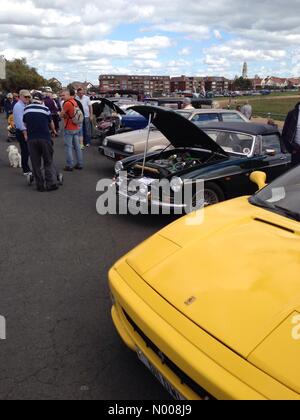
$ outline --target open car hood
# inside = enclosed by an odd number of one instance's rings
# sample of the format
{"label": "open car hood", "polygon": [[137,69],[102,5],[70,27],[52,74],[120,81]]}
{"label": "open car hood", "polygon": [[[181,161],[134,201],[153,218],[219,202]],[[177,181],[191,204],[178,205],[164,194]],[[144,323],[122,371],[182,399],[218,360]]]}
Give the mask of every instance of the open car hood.
{"label": "open car hood", "polygon": [[118,105],[111,101],[105,98],[102,99],[102,104],[107,106],[111,108],[112,110],[121,115],[126,115],[126,112],[119,107]]}
{"label": "open car hood", "polygon": [[113,102],[105,98],[104,98],[100,101],[102,102],[95,102],[93,105],[93,109],[96,116],[100,116],[106,106],[107,106],[113,111],[120,115],[126,115],[126,112]]}
{"label": "open car hood", "polygon": [[170,142],[175,147],[197,147],[227,156],[228,156],[227,152],[224,150],[203,131],[193,123],[178,113],[171,110],[166,110],[158,107],[150,106],[135,106],[130,108],[142,115],[148,120],[151,114],[152,119],[152,123]]}

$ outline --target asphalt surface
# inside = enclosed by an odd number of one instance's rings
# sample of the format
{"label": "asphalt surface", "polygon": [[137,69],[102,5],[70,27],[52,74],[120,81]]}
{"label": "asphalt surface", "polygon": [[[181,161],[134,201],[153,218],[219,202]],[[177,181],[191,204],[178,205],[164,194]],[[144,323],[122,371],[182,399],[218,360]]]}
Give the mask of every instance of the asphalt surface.
{"label": "asphalt surface", "polygon": [[[85,151],[85,170],[65,174],[65,184],[59,191],[48,193],[37,193],[33,187],[28,187],[20,169],[13,169],[8,166],[6,135],[6,123],[1,113],[0,121],[0,315],[5,316],[7,323],[7,339],[0,342],[0,399],[32,399],[152,400],[169,399],[168,395],[152,375],[123,344],[114,329],[110,316],[111,305],[107,283],[107,271],[118,258],[169,222],[168,218],[150,216],[99,216],[96,211],[96,201],[99,195],[96,191],[97,180],[113,176],[113,163],[100,156],[95,145]],[[62,168],[64,164],[63,140],[59,138],[55,146],[57,167]]]}

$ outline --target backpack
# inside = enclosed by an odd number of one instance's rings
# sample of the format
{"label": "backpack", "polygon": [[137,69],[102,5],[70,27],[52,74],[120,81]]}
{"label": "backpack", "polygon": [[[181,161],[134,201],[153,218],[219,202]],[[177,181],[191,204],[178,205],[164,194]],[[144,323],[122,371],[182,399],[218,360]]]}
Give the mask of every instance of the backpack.
{"label": "backpack", "polygon": [[68,118],[76,125],[80,125],[83,124],[84,118],[84,116],[81,110],[80,109],[76,103],[76,106],[70,101],[72,104],[74,108],[74,114],[72,118]]}

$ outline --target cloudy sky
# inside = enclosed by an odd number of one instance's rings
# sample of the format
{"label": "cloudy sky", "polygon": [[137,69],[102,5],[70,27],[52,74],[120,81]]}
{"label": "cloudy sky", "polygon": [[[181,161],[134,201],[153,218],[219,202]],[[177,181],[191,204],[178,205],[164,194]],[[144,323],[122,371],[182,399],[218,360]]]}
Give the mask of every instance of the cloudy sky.
{"label": "cloudy sky", "polygon": [[300,0],[253,0],[249,3],[238,0],[164,0],[99,0],[95,2],[88,0],[9,0],[0,0],[0,53],[11,59],[18,57],[26,57],[30,65],[37,67],[41,74],[48,78],[55,76],[64,83],[76,80],[88,80],[95,83],[100,73],[120,73],[170,75],[223,75],[230,78],[241,74],[243,61],[248,61],[249,76],[259,75],[300,76],[300,31],[299,26]]}

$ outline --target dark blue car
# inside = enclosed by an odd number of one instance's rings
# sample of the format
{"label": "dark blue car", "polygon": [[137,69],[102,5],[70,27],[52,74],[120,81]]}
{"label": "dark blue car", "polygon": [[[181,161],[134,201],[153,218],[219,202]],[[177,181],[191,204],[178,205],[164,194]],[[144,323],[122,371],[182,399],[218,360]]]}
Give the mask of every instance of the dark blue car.
{"label": "dark blue car", "polygon": [[128,110],[126,114],[127,115],[122,116],[121,129],[121,131],[133,131],[143,129],[147,127],[148,125],[148,120],[144,117],[135,111],[133,110]]}

